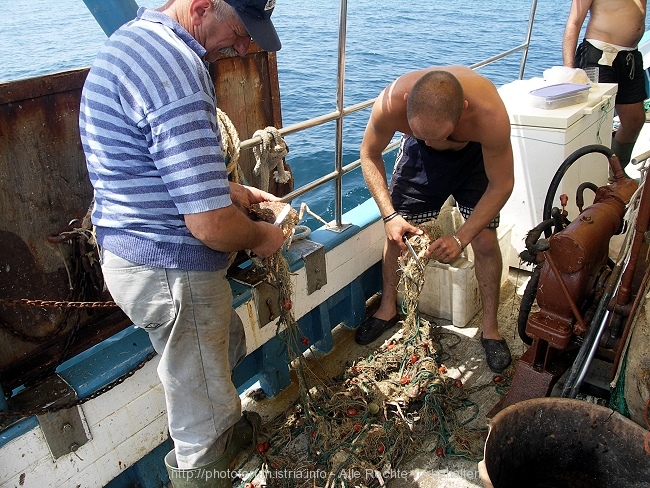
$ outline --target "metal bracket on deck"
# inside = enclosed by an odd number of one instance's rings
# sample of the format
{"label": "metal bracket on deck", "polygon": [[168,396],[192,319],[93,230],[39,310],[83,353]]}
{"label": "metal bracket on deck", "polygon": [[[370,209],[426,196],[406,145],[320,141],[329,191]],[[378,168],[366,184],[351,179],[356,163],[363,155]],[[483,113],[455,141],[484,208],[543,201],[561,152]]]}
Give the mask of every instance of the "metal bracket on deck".
{"label": "metal bracket on deck", "polygon": [[307,290],[308,296],[320,289],[327,284],[327,274],[325,252],[325,247],[321,244],[308,240],[304,240],[293,243],[291,250],[300,254],[305,264],[306,275],[307,279]]}
{"label": "metal bracket on deck", "polygon": [[342,223],[340,227],[336,225],[336,221],[335,220],[328,222],[328,225],[323,227],[326,230],[338,233],[342,233],[343,232],[352,226],[352,224],[348,223]]}
{"label": "metal bracket on deck", "polygon": [[[72,407],[36,415],[45,438],[54,460],[67,454],[74,452],[91,438],[85,427],[85,421],[82,417],[81,406],[76,405]],[[41,407],[47,409],[71,403],[77,400],[77,395],[73,388],[61,377],[53,373],[37,385],[24,390],[15,397],[12,407],[17,410],[28,410]]]}
{"label": "metal bracket on deck", "polygon": [[81,405],[58,411],[37,416],[39,423],[51,452],[54,459],[76,451],[90,439],[86,432],[81,414]]}
{"label": "metal bracket on deck", "polygon": [[279,304],[279,292],[278,288],[266,282],[259,282],[258,284],[254,285],[252,289],[254,300],[257,305],[257,312],[260,328],[273,321],[280,315]]}
{"label": "metal bracket on deck", "polygon": [[[251,266],[244,269],[235,269],[231,274],[231,279],[250,286],[257,309],[257,317],[261,328],[273,321],[280,315],[279,290],[264,280],[265,276],[263,269],[255,269]],[[292,244],[289,252],[294,255],[294,260],[299,258],[304,261],[307,281],[307,294],[310,295],[327,284],[327,275],[325,249],[324,245],[308,240],[300,240]]]}
{"label": "metal bracket on deck", "polygon": [[279,304],[279,290],[274,286],[265,281],[266,275],[266,271],[262,268],[257,268],[252,265],[245,268],[239,268],[234,270],[231,275],[232,279],[240,283],[250,286],[253,297],[253,301],[257,308],[257,318],[260,328],[276,319],[280,315]]}

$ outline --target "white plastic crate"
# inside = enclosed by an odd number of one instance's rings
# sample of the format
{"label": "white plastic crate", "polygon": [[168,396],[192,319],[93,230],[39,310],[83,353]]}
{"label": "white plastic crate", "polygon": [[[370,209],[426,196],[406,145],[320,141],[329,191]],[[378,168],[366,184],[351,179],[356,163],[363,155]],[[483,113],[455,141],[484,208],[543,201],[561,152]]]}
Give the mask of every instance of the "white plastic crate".
{"label": "white plastic crate", "polygon": [[[426,315],[447,320],[457,327],[465,327],[481,308],[481,301],[479,289],[474,270],[473,254],[469,251],[468,255],[469,259],[461,258],[455,261],[453,266],[435,261],[429,261],[425,271],[425,283],[419,299],[419,310]],[[497,231],[503,264],[501,278],[502,285],[508,278],[511,243],[510,242],[512,225],[507,226],[502,224]]]}

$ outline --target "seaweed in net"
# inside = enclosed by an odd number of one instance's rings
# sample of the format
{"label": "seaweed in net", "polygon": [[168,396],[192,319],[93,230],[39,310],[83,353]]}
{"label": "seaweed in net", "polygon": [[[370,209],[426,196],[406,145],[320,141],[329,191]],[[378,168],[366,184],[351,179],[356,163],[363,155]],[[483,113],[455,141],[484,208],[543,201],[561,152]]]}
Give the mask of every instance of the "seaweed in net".
{"label": "seaweed in net", "polygon": [[[460,381],[448,376],[441,360],[443,349],[443,333],[419,315],[417,304],[425,279],[423,270],[411,255],[406,254],[400,257],[399,265],[403,320],[401,330],[369,355],[352,363],[337,377],[329,377],[317,360],[308,360],[303,352],[309,348],[309,341],[301,331],[293,315],[291,281],[288,265],[282,253],[278,252],[261,262],[267,273],[267,279],[277,286],[280,313],[276,333],[285,346],[299,385],[299,400],[289,411],[274,420],[265,429],[272,441],[270,450],[259,450],[263,460],[260,470],[267,486],[378,486],[407,459],[415,454],[425,451],[477,460],[481,459],[485,428],[474,428],[469,425],[478,416],[478,406],[468,398],[469,392]],[[429,244],[441,235],[440,227],[434,221],[421,225],[424,235],[409,238],[423,265],[428,261],[423,255]]]}

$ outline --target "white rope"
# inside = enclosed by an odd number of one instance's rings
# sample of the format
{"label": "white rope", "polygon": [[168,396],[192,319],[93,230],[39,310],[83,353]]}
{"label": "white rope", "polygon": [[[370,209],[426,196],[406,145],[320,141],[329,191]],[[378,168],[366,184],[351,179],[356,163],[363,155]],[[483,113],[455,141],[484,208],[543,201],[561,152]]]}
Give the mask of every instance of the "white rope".
{"label": "white rope", "polygon": [[294,229],[294,233],[291,237],[291,241],[294,242],[305,239],[310,236],[311,232],[311,230],[308,226],[304,225],[296,225]]}
{"label": "white rope", "polygon": [[277,128],[270,126],[262,130],[258,130],[253,134],[253,138],[259,136],[262,140],[260,145],[253,147],[256,163],[254,170],[255,176],[260,176],[261,180],[259,188],[265,191],[268,191],[270,171],[275,167],[274,177],[275,181],[282,183],[286,183],[291,179],[291,174],[284,169],[283,159],[289,151],[288,146],[280,134]]}
{"label": "white rope", "polygon": [[236,129],[227,115],[217,107],[217,117],[219,129],[221,134],[222,153],[225,159],[230,158],[227,162],[227,173],[232,176],[232,181],[236,183],[242,183],[245,179],[242,171],[239,165],[240,149],[240,140]]}

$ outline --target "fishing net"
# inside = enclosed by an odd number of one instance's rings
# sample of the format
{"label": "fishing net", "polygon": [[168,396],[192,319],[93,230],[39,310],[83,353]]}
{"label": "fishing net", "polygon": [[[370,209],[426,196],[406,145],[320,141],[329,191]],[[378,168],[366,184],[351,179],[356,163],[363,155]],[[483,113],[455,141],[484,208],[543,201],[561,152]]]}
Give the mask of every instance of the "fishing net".
{"label": "fishing net", "polygon": [[[264,202],[251,205],[249,210],[257,219],[272,223],[274,223],[279,215],[288,204],[281,202]],[[301,216],[295,209],[291,208],[287,214],[278,225],[283,231],[285,239],[289,239],[299,221]],[[282,258],[282,253],[278,251],[279,256],[271,259],[276,260]],[[267,267],[267,263],[261,261],[258,265]],[[273,277],[278,277],[275,273]]]}
{"label": "fishing net", "polygon": [[610,392],[611,394],[608,407],[618,412],[628,418],[631,416],[625,398],[625,373],[627,365],[627,356],[625,354],[621,368],[621,372],[615,385]]}
{"label": "fishing net", "polygon": [[[476,461],[481,459],[487,427],[471,427],[480,407],[469,399],[470,394],[489,385],[466,388],[460,380],[449,377],[441,359],[446,348],[456,345],[454,335],[434,326],[418,314],[417,302],[424,283],[424,270],[411,254],[404,254],[399,261],[403,321],[400,331],[370,354],[351,363],[337,376],[329,378],[313,359],[308,360],[303,352],[309,348],[309,340],[301,331],[292,312],[292,287],[287,262],[280,251],[262,262],[269,280],[277,286],[280,313],[276,334],[284,343],[299,385],[299,401],[265,427],[257,449],[263,461],[259,469],[241,482],[250,482],[261,475],[266,486],[382,486],[406,459],[418,453],[431,452],[438,456],[457,456]],[[420,226],[424,232],[422,236],[412,236],[409,240],[423,266],[428,260],[422,256],[429,244],[441,235],[440,227],[432,221]],[[500,387],[506,387],[506,379],[499,379]]]}

